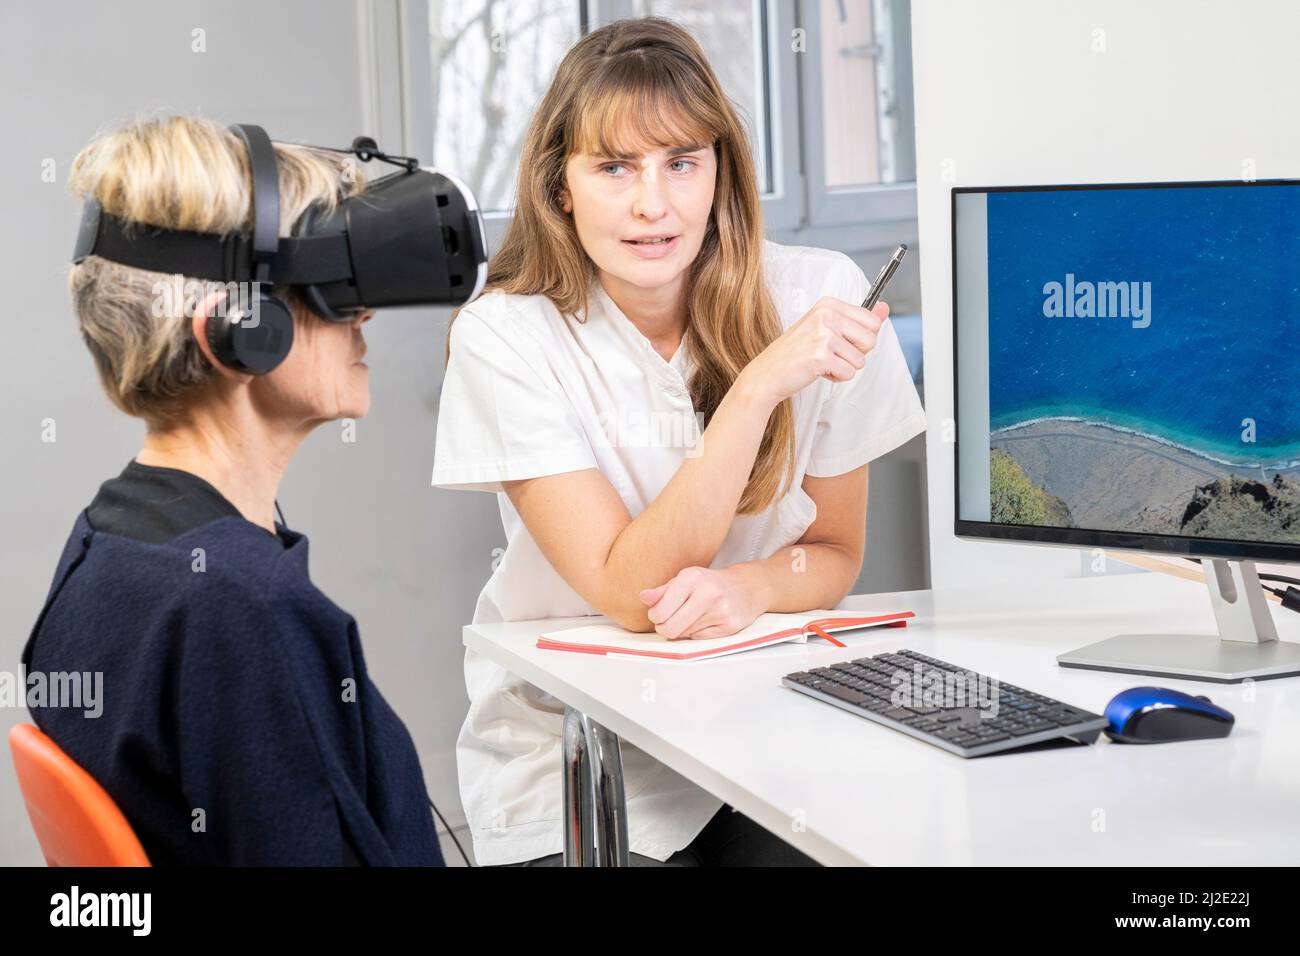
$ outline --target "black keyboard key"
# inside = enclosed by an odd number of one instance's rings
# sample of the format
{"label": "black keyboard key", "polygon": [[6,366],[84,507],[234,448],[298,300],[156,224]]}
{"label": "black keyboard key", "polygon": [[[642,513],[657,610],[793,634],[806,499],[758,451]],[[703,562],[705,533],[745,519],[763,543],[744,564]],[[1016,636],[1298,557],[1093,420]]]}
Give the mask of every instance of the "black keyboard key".
{"label": "black keyboard key", "polygon": [[856,690],[840,685],[827,685],[821,688],[821,692],[854,705],[863,706],[868,702],[870,698]]}
{"label": "black keyboard key", "polygon": [[918,716],[914,711],[904,708],[896,708],[892,707],[881,712],[882,716],[897,720],[904,721],[912,719]]}

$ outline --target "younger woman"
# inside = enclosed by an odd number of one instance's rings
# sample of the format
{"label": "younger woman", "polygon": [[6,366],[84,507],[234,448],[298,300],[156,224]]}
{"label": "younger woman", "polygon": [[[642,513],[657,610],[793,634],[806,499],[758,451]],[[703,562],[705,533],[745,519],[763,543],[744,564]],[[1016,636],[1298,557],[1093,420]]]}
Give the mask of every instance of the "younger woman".
{"label": "younger woman", "polygon": [[[497,492],[508,544],[476,606],[475,623],[603,613],[627,628],[675,639],[731,635],[765,612],[834,608],[858,577],[865,543],[867,463],[924,430],[924,415],[884,306],[861,310],[870,283],[843,253],[764,242],[754,166],[742,126],[697,43],[665,19],[618,21],[585,36],[568,52],[533,119],[521,157],[515,213],[481,298],[461,310],[451,326],[433,475],[435,486]],[[457,747],[461,791],[479,863],[556,862],[561,851],[561,703],[469,650],[465,675],[471,704]],[[684,863],[808,862],[806,858],[643,752],[623,746],[632,861]]]}

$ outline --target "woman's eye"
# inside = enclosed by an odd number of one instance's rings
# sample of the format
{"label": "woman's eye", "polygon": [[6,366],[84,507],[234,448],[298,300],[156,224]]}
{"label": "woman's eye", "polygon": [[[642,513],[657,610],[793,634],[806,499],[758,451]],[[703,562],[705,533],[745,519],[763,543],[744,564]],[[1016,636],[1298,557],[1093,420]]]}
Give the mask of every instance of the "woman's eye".
{"label": "woman's eye", "polygon": [[[670,167],[673,172],[682,173],[688,172],[698,164],[692,159],[679,159],[671,162]],[[600,167],[601,172],[614,176],[623,176],[622,171],[627,168],[627,164],[620,162],[618,163],[607,163]]]}

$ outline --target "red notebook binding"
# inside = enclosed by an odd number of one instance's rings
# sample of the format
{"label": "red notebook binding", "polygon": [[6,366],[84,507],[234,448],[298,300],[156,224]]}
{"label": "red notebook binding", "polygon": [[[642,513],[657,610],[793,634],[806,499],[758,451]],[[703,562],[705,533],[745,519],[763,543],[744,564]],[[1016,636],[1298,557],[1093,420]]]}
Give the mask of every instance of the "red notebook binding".
{"label": "red notebook binding", "polygon": [[820,637],[840,647],[846,646],[831,635],[841,632],[879,626],[904,627],[915,614],[911,611],[874,615],[854,615],[831,611],[814,611],[797,614],[763,614],[749,627],[727,637],[698,640],[686,639],[670,641],[658,634],[630,632],[610,624],[592,625],[543,634],[538,638],[537,646],[542,649],[604,655],[630,656],[668,660],[689,661],[718,657],[784,642],[802,642],[811,637]]}

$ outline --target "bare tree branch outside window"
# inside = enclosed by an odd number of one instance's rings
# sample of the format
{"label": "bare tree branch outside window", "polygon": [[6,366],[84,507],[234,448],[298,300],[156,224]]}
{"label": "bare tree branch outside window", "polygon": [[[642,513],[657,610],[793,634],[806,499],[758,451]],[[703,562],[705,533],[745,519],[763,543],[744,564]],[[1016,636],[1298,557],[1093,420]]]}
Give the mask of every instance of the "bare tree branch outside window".
{"label": "bare tree branch outside window", "polygon": [[430,0],[429,30],[433,93],[433,163],[455,171],[469,184],[485,210],[504,210],[513,205],[518,157],[531,115],[565,52],[578,39],[578,0]]}

